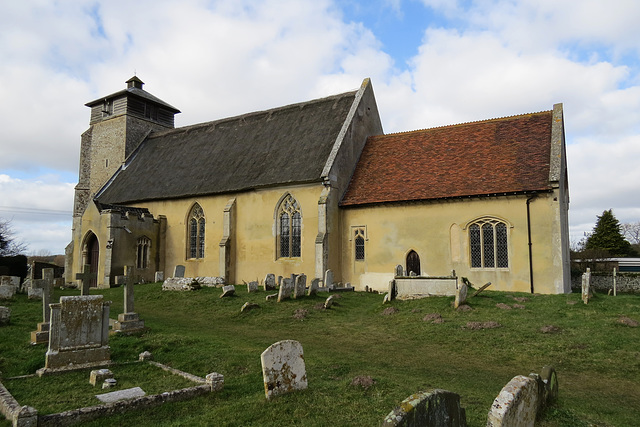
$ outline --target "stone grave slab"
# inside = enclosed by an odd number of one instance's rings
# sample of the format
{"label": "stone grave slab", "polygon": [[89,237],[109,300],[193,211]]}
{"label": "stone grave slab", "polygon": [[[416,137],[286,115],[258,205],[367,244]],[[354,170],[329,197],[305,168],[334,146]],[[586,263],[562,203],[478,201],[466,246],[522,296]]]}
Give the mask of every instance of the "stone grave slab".
{"label": "stone grave slab", "polygon": [[110,363],[110,348],[108,344],[109,312],[111,301],[104,301],[101,295],[93,296],[62,296],[59,303],[50,304],[51,310],[51,317],[49,341],[49,347],[46,353],[45,368],[38,371],[39,376],[51,372],[106,365]]}
{"label": "stone grave slab", "polygon": [[305,296],[306,286],[306,275],[302,274],[298,276],[297,276],[295,280],[295,284],[294,288],[293,297],[295,299],[301,298]]}
{"label": "stone grave slab", "polygon": [[290,340],[285,340],[274,343],[263,352],[261,358],[266,399],[271,399],[276,396],[298,390],[303,390],[307,388],[307,377],[302,346],[298,341]]}
{"label": "stone grave slab", "polygon": [[132,388],[106,393],[95,395],[101,402],[106,403],[111,403],[123,400],[127,400],[139,397],[145,396],[147,394],[139,387]]}

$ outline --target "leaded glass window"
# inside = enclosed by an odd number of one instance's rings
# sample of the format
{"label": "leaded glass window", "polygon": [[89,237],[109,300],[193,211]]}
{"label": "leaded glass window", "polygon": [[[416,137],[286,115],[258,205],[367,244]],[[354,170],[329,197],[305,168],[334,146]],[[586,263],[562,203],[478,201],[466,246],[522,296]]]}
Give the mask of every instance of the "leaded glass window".
{"label": "leaded glass window", "polygon": [[189,238],[188,247],[188,258],[195,259],[204,258],[205,240],[205,225],[206,221],[203,210],[200,205],[196,203],[193,207],[190,212],[188,223],[188,234]]}
{"label": "leaded glass window", "polygon": [[508,242],[507,227],[505,223],[494,219],[482,219],[474,223],[469,226],[470,261],[472,268],[509,268],[508,255]]}
{"label": "leaded glass window", "polygon": [[281,202],[277,210],[278,226],[278,254],[280,258],[301,257],[301,251],[302,218],[299,203],[292,195],[288,194]]}
{"label": "leaded glass window", "polygon": [[149,251],[151,244],[151,240],[145,236],[143,236],[137,240],[137,257],[136,267],[140,269],[148,268],[149,258]]}
{"label": "leaded glass window", "polygon": [[355,261],[363,261],[365,258],[365,230],[362,228],[356,228],[354,231],[355,238],[354,239],[354,243]]}

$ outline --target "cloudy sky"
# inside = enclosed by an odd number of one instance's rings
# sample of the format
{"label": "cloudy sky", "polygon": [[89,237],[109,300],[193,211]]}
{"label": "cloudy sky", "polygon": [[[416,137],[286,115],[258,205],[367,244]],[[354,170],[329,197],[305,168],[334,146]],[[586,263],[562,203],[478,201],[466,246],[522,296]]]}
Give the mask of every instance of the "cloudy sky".
{"label": "cloudy sky", "polygon": [[554,103],[564,102],[571,199],[570,217],[572,242],[592,229],[597,215],[610,208],[621,222],[640,222],[640,4],[637,0],[281,0],[142,0],[130,1],[33,0],[0,2],[0,218],[10,219],[17,238],[29,244],[29,253],[62,253],[70,238],[71,210],[79,160],[80,134],[88,128],[89,110],[84,103],[125,88],[124,82],[136,73],[146,84],[145,89],[181,110],[176,127],[325,96],[357,88],[365,77],[371,77],[386,133],[403,131],[552,109]]}

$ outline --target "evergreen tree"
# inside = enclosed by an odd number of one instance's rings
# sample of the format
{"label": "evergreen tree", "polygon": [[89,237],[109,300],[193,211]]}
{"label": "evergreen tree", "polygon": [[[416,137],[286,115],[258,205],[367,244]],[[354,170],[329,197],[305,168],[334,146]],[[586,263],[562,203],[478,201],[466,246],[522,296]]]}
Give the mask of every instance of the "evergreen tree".
{"label": "evergreen tree", "polygon": [[592,233],[588,237],[585,245],[585,249],[590,250],[601,250],[605,251],[611,256],[632,256],[637,255],[629,242],[624,239],[619,221],[615,217],[611,209],[603,211],[602,215],[597,217],[598,219]]}

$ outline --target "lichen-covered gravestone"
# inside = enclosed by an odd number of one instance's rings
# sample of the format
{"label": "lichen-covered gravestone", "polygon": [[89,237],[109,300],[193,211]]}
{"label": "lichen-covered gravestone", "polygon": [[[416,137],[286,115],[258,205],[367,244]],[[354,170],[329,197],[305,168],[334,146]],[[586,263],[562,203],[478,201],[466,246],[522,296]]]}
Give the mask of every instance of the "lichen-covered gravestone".
{"label": "lichen-covered gravestone", "polygon": [[534,426],[539,404],[538,386],[535,379],[520,375],[513,378],[501,391],[494,401],[488,415],[487,427],[508,427],[512,426],[525,427],[532,427]]}
{"label": "lichen-covered gravestone", "polygon": [[104,301],[101,295],[91,296],[63,296],[58,304],[50,304],[51,314],[49,345],[46,355],[45,368],[38,371],[39,375],[60,371],[97,366],[103,366],[110,363],[110,348],[108,344],[109,334],[109,310],[111,301]]}
{"label": "lichen-covered gravestone", "polygon": [[290,278],[284,278],[280,287],[278,295],[278,300],[276,301],[280,302],[286,299],[289,299],[293,290],[293,286]]}
{"label": "lichen-covered gravestone", "polygon": [[466,284],[461,284],[456,290],[454,305],[455,310],[456,309],[462,305],[466,303],[467,293],[468,293],[468,289]]}
{"label": "lichen-covered gravestone", "polygon": [[270,399],[278,395],[298,390],[303,390],[307,388],[307,378],[302,346],[298,341],[290,340],[285,340],[277,342],[269,347],[262,353],[261,357],[264,385],[266,398]]}
{"label": "lichen-covered gravestone", "polygon": [[276,290],[275,275],[271,273],[269,273],[265,276],[264,283],[264,290],[267,291]]}
{"label": "lichen-covered gravestone", "polygon": [[258,291],[258,287],[259,285],[257,281],[252,281],[247,284],[247,290],[249,293],[253,293]]}
{"label": "lichen-covered gravestone", "polygon": [[309,297],[310,296],[316,295],[318,292],[320,281],[320,279],[318,278],[314,278],[311,282],[308,293]]}
{"label": "lichen-covered gravestone", "polygon": [[466,413],[460,404],[460,395],[446,390],[436,389],[426,391],[414,394],[405,399],[402,403],[386,416],[381,426],[386,426],[421,427],[425,426],[442,427],[466,427]]}
{"label": "lichen-covered gravestone", "polygon": [[588,304],[589,301],[591,297],[590,283],[591,275],[590,268],[587,268],[587,270],[582,276],[582,299],[584,303],[584,304]]}

